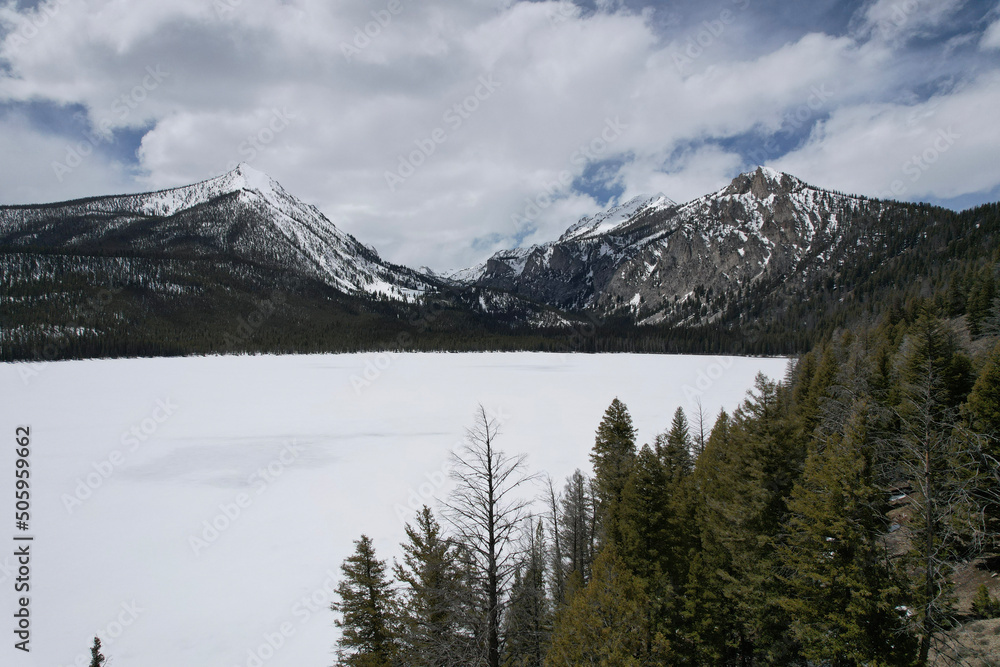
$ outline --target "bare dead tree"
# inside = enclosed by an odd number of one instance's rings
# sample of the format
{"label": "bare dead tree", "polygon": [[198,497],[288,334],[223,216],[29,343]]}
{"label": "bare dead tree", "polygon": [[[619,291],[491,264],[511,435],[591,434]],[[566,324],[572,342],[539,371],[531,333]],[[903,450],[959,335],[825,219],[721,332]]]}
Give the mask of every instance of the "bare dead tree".
{"label": "bare dead tree", "polygon": [[465,446],[453,454],[451,476],[455,483],[455,488],[444,503],[445,515],[453,526],[457,537],[469,551],[485,604],[482,621],[487,667],[499,667],[501,650],[501,627],[506,595],[521,551],[518,536],[523,522],[530,517],[530,501],[519,495],[522,488],[537,479],[526,472],[525,455],[509,456],[495,448],[501,424],[481,404],[476,413],[474,425],[467,430]]}
{"label": "bare dead tree", "polygon": [[693,439],[694,451],[694,458],[698,459],[704,450],[706,442],[706,417],[700,396],[695,401],[696,410],[694,414],[694,419],[695,435]]}
{"label": "bare dead tree", "polygon": [[565,587],[563,561],[563,553],[561,539],[560,505],[562,500],[562,494],[557,494],[551,476],[546,476],[548,491],[549,517],[553,539],[553,543],[551,555],[552,589],[554,598],[557,604],[562,604],[564,597],[564,591]]}

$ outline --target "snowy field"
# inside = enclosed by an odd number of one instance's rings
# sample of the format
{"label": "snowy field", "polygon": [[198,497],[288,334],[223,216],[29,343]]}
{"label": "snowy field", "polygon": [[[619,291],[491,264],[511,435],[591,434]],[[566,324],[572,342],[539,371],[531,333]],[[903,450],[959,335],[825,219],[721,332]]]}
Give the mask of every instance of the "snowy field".
{"label": "snowy field", "polygon": [[[0,365],[1,433],[6,442],[0,462],[0,516],[7,517],[0,541],[0,590],[5,619],[0,664],[45,667],[88,666],[93,635],[100,634],[112,667],[320,667],[332,664],[336,630],[328,607],[340,564],[362,531],[374,538],[380,558],[396,556],[410,509],[443,494],[448,453],[462,438],[480,402],[502,422],[501,450],[527,454],[530,470],[549,472],[559,484],[577,467],[589,472],[588,454],[602,413],[617,395],[629,408],[644,444],[666,429],[678,405],[691,414],[697,392],[712,422],[720,407],[736,408],[759,370],[778,380],[787,368],[785,359],[623,355],[515,354],[427,354],[230,357],[96,361]],[[15,577],[14,535],[31,535],[30,591],[31,653],[14,650]],[[30,425],[31,521],[26,534],[14,526],[15,427]]]}

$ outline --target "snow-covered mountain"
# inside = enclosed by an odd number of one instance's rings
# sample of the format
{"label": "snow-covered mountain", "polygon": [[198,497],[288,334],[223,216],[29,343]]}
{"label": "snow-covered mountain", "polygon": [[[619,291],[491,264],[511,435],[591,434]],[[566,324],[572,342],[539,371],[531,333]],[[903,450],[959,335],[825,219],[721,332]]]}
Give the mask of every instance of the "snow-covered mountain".
{"label": "snow-covered mountain", "polygon": [[186,259],[215,258],[245,262],[316,279],[349,294],[378,294],[407,301],[431,287],[434,278],[381,260],[376,251],[340,230],[315,207],[304,203],[287,193],[275,180],[243,163],[227,174],[189,186],[148,193],[94,198],[40,206],[0,207],[0,246],[89,255],[146,256]]}
{"label": "snow-covered mountain", "polygon": [[679,206],[663,195],[636,198],[572,225],[558,240],[541,245],[499,252],[481,265],[451,276],[477,285],[506,290],[523,297],[568,310],[591,310],[603,315],[623,315],[647,323],[712,320],[749,292],[760,294],[833,276],[841,266],[864,247],[854,242],[861,238],[873,252],[881,236],[879,221],[885,209],[896,205],[834,193],[808,185],[793,176],[762,167],[736,177],[727,187]]}
{"label": "snow-covered mountain", "polygon": [[507,349],[663,351],[735,350],[757,353],[785,352],[818,328],[828,331],[908,292],[899,286],[918,285],[979,249],[993,247],[997,224],[985,213],[959,214],[932,206],[866,199],[820,189],[765,167],[738,176],[724,188],[679,206],[663,194],[636,197],[572,225],[556,241],[497,253],[479,266],[446,276],[392,265],[264,174],[242,164],[226,175],[189,186],[142,194],[103,197],[36,206],[0,206],[0,358],[33,360],[47,350],[57,357],[125,356],[258,351],[336,351],[370,349]]}
{"label": "snow-covered mountain", "polygon": [[596,215],[584,218],[572,226],[559,238],[559,242],[591,238],[610,233],[627,223],[638,215],[678,206],[664,194],[660,193],[654,196],[640,195]]}

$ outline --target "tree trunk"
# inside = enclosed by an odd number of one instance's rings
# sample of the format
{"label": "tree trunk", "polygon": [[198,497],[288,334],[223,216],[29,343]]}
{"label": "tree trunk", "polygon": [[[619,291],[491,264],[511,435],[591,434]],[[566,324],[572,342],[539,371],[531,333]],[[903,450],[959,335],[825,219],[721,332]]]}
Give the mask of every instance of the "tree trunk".
{"label": "tree trunk", "polygon": [[493,473],[493,463],[492,440],[488,432],[485,443],[487,469],[491,473],[487,476],[488,508],[488,550],[489,554],[488,565],[487,592],[489,609],[487,634],[488,646],[488,667],[499,667],[500,662],[499,649],[499,601],[497,561],[498,557],[496,502],[495,479]]}

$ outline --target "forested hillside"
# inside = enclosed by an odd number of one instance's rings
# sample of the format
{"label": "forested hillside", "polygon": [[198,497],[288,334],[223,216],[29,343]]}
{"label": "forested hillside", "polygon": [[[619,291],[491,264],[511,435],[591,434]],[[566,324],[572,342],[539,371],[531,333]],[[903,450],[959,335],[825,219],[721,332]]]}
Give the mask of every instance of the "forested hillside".
{"label": "forested hillside", "polygon": [[[774,260],[767,271],[721,285],[692,276],[669,301],[669,318],[633,312],[538,300],[509,285],[463,284],[380,263],[373,251],[333,230],[330,245],[352,249],[329,276],[288,248],[280,257],[265,233],[286,208],[260,206],[259,192],[242,190],[152,222],[148,212],[118,215],[128,221],[109,225],[74,212],[84,204],[0,209],[0,226],[17,227],[29,213],[44,218],[27,232],[0,232],[0,361],[222,353],[299,353],[401,350],[495,351],[504,350],[779,355],[804,353],[842,327],[871,326],[885,311],[917,298],[934,297],[946,317],[968,316],[973,333],[993,309],[1000,255],[1000,204],[991,204],[959,213],[931,206],[851,198],[852,207],[810,214],[836,218],[839,241],[792,265]],[[742,266],[746,250],[720,242],[711,250]],[[695,274],[718,272],[715,255],[694,256]],[[663,265],[663,278],[691,272]],[[345,289],[341,273],[366,289]],[[142,197],[162,207],[163,192]],[[87,236],[96,223],[106,232],[97,239]],[[302,209],[300,217],[313,225],[313,211]],[[112,205],[103,199],[85,204],[99,208]]]}
{"label": "forested hillside", "polygon": [[760,376],[740,408],[707,424],[704,415],[664,414],[665,431],[650,443],[638,443],[627,407],[616,399],[601,418],[591,452],[592,469],[553,485],[529,507],[531,477],[521,458],[500,453],[518,446],[501,440],[487,410],[482,410],[454,469],[458,490],[436,508],[426,508],[401,536],[404,559],[390,568],[363,535],[343,567],[335,618],[341,631],[337,665],[631,666],[652,665],[996,665],[1000,646],[1000,374],[998,320],[972,316],[969,336],[964,319],[948,317],[963,306],[976,314],[986,288],[974,280],[971,287],[889,308],[872,326],[838,330],[799,359],[779,382]]}

